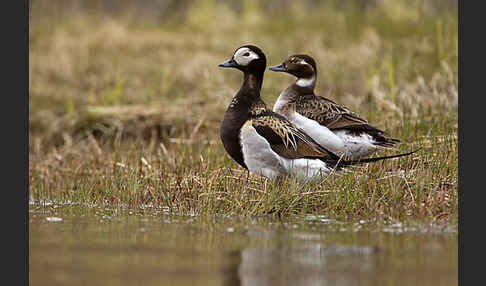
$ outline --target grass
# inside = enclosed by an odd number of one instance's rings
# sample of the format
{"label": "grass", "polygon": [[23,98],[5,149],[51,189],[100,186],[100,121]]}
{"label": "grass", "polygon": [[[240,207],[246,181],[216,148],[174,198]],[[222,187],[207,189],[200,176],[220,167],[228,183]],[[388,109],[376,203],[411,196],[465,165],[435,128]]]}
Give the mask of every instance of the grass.
{"label": "grass", "polygon": [[[103,12],[88,5],[83,10],[76,6],[80,2],[52,1],[57,10],[32,0],[31,9],[29,64],[29,141],[30,196],[33,201],[56,200],[123,207],[167,207],[174,214],[207,214],[258,215],[270,213],[289,214],[320,214],[335,217],[371,217],[379,221],[397,221],[456,222],[458,201],[457,166],[457,111],[458,91],[457,10],[453,8],[437,8],[434,1],[377,1],[326,1],[323,5],[308,1],[297,7],[289,2],[272,7],[276,2],[244,1],[240,8],[218,1],[184,2],[182,9],[171,1],[161,15],[131,16],[129,2],[119,6],[116,12]],[[217,69],[217,64],[227,59],[237,47],[246,43],[255,43],[266,52],[269,65],[280,63],[291,53],[308,53],[316,59],[319,73],[316,92],[346,105],[402,141],[397,151],[406,151],[420,147],[421,151],[409,157],[352,168],[347,174],[330,176],[320,184],[302,184],[289,177],[280,184],[246,172],[227,156],[219,139],[218,130],[223,113],[242,81],[240,72]],[[266,72],[262,96],[270,109],[281,90],[294,80],[285,74]]]}

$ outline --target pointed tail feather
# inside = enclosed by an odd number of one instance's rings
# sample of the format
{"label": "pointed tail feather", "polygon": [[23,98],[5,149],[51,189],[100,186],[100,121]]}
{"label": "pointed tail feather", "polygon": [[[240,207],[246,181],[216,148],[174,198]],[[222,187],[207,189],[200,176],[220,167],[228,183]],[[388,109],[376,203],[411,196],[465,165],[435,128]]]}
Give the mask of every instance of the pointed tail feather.
{"label": "pointed tail feather", "polygon": [[374,144],[378,146],[387,147],[392,147],[398,143],[402,141],[396,138],[386,137],[382,135],[380,136],[375,136],[375,140],[377,140],[376,144],[375,142]]}
{"label": "pointed tail feather", "polygon": [[412,154],[420,150],[421,148],[418,149],[410,152],[392,155],[371,158],[367,158],[355,160],[348,160],[350,161],[344,160],[340,160],[336,162],[336,166],[339,168],[340,167],[348,166],[357,164],[361,164],[379,161],[382,160],[394,158],[411,155]]}

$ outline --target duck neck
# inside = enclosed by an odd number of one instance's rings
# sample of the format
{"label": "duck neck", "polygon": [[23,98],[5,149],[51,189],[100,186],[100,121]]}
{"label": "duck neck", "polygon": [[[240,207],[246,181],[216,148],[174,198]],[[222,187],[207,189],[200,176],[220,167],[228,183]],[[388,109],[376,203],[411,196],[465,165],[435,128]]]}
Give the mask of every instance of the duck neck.
{"label": "duck neck", "polygon": [[314,90],[316,81],[316,75],[315,73],[310,76],[311,77],[302,78],[298,78],[294,84],[300,88],[309,89],[312,91]]}
{"label": "duck neck", "polygon": [[220,135],[224,146],[226,150],[235,161],[245,168],[247,168],[244,160],[240,142],[240,130],[244,123],[253,115],[255,110],[258,110],[254,107],[262,106],[265,110],[265,106],[263,102],[260,98],[260,90],[262,86],[263,77],[263,73],[257,74],[245,73],[244,77],[244,81],[242,86],[233,99],[225,113],[220,129]]}
{"label": "duck neck", "polygon": [[262,87],[263,79],[263,72],[257,73],[244,73],[244,80],[241,88],[236,96],[238,98],[249,103],[252,103],[260,100],[260,92]]}
{"label": "duck neck", "polygon": [[257,90],[259,95],[259,93],[262,87],[263,79],[264,72],[260,71],[259,72],[251,73],[245,73],[244,75],[244,79],[242,88],[245,87],[252,90]]}

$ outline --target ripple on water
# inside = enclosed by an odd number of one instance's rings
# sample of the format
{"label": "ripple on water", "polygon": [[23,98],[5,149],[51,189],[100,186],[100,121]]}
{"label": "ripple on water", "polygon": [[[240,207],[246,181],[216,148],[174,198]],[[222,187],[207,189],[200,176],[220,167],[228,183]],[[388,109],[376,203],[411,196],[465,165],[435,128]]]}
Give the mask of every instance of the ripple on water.
{"label": "ripple on water", "polygon": [[46,217],[46,221],[51,222],[59,222],[63,220],[62,218],[58,217]]}

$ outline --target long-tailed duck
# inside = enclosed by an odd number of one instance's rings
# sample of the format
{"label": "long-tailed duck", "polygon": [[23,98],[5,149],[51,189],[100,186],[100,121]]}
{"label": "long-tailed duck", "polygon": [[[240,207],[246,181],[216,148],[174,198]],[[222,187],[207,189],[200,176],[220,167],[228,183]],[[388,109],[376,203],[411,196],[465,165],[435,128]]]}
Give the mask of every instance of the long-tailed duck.
{"label": "long-tailed duck", "polygon": [[268,109],[260,96],[260,92],[266,67],[266,58],[262,50],[253,45],[245,45],[238,48],[230,59],[220,64],[219,67],[229,67],[238,69],[244,73],[243,84],[229,105],[224,115],[220,129],[220,136],[226,151],[238,164],[252,172],[269,178],[290,175],[295,175],[307,179],[325,176],[334,168],[338,170],[343,167],[359,163],[364,163],[408,155],[411,153],[382,157],[362,159],[355,161],[347,161],[327,149],[327,147],[319,144],[302,130],[294,125],[283,116]]}
{"label": "long-tailed duck", "polygon": [[349,160],[356,160],[372,154],[380,147],[392,147],[401,140],[385,136],[383,131],[373,126],[365,119],[346,107],[324,97],[315,95],[314,90],[317,77],[316,63],[312,57],[302,54],[297,54],[291,56],[281,64],[268,68],[273,71],[290,73],[298,79],[281,92],[274,106],[273,111],[282,115],[298,127],[302,129],[318,143],[324,146],[331,151]]}

